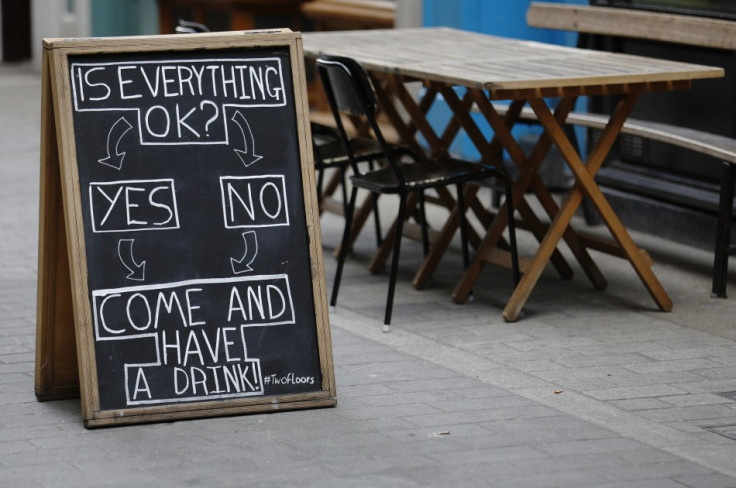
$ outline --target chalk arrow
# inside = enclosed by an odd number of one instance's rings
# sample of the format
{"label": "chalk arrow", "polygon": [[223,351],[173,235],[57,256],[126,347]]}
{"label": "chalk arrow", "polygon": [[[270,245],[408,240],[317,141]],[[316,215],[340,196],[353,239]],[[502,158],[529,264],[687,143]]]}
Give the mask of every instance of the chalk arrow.
{"label": "chalk arrow", "polygon": [[107,137],[107,157],[98,160],[99,163],[112,167],[118,170],[121,169],[123,160],[126,154],[125,152],[119,152],[118,147],[123,136],[132,129],[132,125],[123,117],[120,117],[111,127]]}
{"label": "chalk arrow", "polygon": [[260,160],[263,156],[255,154],[254,143],[254,137],[251,129],[244,115],[239,111],[235,111],[231,119],[231,120],[237,124],[243,137],[244,145],[244,149],[235,148],[234,150],[246,167],[247,167]]}
{"label": "chalk arrow", "polygon": [[244,256],[240,259],[230,258],[233,271],[234,274],[239,274],[254,270],[250,266],[256,258],[258,251],[258,247],[255,231],[242,232],[245,248]]}
{"label": "chalk arrow", "polygon": [[144,261],[139,264],[136,262],[133,256],[133,249],[134,239],[120,239],[118,245],[118,253],[120,260],[123,265],[130,273],[125,277],[130,280],[141,281],[145,280],[145,268],[146,262]]}

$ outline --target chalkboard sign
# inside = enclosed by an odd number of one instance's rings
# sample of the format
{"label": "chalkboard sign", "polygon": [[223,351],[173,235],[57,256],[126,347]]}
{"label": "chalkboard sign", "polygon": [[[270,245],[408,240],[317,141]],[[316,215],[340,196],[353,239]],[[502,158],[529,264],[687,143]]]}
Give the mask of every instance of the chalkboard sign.
{"label": "chalkboard sign", "polygon": [[[284,31],[45,41],[45,111],[42,138],[42,194],[36,391],[40,399],[61,397],[74,390],[59,350],[71,328],[58,313],[63,297],[52,274],[68,265],[83,419],[88,427],[183,418],[335,405],[336,400],[306,99],[300,34]],[[66,227],[58,220],[58,185]],[[61,242],[68,248],[68,260],[63,262]]]}

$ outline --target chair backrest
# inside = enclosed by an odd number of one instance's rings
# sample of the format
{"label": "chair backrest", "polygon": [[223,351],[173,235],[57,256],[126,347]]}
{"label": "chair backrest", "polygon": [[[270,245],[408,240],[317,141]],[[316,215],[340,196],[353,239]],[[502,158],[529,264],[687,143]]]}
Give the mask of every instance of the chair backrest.
{"label": "chair backrest", "polygon": [[317,64],[325,88],[330,87],[338,112],[361,116],[367,115],[375,116],[376,110],[376,100],[373,88],[362,66],[352,58],[332,56],[323,56],[318,59]]}
{"label": "chair backrest", "polygon": [[377,108],[376,96],[367,74],[360,64],[351,58],[334,56],[322,56],[317,61],[317,68],[329,103],[334,116],[338,132],[353,166],[353,172],[360,173],[353,152],[350,146],[348,137],[340,116],[341,113],[363,118],[368,122],[389,163],[400,182],[404,184],[404,179],[388,145],[375,119]]}

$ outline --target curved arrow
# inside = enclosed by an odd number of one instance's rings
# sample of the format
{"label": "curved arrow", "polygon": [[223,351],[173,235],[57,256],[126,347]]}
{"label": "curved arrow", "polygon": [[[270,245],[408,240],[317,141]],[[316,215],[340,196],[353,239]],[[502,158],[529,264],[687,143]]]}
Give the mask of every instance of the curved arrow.
{"label": "curved arrow", "polygon": [[231,119],[231,120],[237,124],[243,137],[244,145],[244,149],[235,148],[234,150],[246,167],[260,160],[263,156],[255,154],[254,143],[254,137],[251,128],[243,114],[239,111],[235,111]]}
{"label": "curved arrow", "polygon": [[146,261],[137,264],[133,256],[133,249],[134,239],[120,239],[118,245],[118,254],[121,262],[126,269],[130,272],[126,277],[128,279],[138,281],[143,281],[145,278],[145,269]]}
{"label": "curved arrow", "polygon": [[244,256],[240,259],[230,258],[233,271],[234,274],[239,274],[254,270],[250,266],[256,258],[258,252],[258,248],[256,232],[251,230],[252,231],[243,232],[242,235],[244,241],[245,249]]}
{"label": "curved arrow", "polygon": [[107,137],[107,157],[98,160],[99,163],[112,167],[118,170],[121,169],[123,160],[126,154],[125,152],[118,152],[118,147],[121,140],[125,134],[134,127],[123,117],[120,117],[111,127]]}

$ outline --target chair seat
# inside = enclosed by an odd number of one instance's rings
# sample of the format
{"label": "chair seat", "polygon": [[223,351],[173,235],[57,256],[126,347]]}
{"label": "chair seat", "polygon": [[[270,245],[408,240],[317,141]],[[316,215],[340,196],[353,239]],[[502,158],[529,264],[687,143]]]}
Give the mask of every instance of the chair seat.
{"label": "chair seat", "polygon": [[[491,177],[496,175],[497,170],[476,163],[448,158],[411,163],[398,163],[406,182],[408,191],[417,191],[428,188],[480,179],[486,176]],[[354,185],[374,192],[387,193],[398,193],[403,189],[391,167],[385,167],[377,170],[357,175],[352,175],[350,179]]]}

